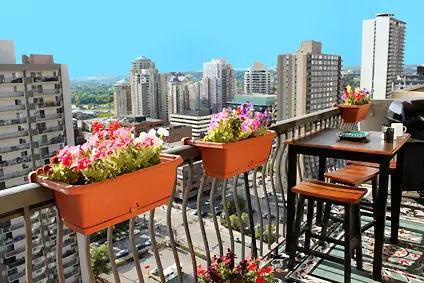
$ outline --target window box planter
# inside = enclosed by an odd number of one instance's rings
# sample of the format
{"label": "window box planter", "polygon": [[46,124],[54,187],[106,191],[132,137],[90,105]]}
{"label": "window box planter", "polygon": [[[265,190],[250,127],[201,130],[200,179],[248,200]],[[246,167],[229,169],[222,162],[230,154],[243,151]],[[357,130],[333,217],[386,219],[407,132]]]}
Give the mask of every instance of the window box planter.
{"label": "window box planter", "polygon": [[55,181],[51,181],[46,178],[33,173],[30,181],[38,183],[53,190],[55,195],[57,205],[60,217],[64,220],[65,225],[75,231],[85,235],[91,234],[136,216],[157,207],[167,203],[172,192],[176,175],[176,167],[182,163],[182,158],[176,155],[160,154],[161,163],[160,164],[122,175],[112,179],[85,185],[71,185],[64,183]]}
{"label": "window box planter", "polygon": [[366,104],[360,105],[350,105],[340,104],[339,106],[341,109],[341,114],[342,118],[345,123],[357,123],[365,119],[366,118],[368,113],[371,106],[371,102]]}
{"label": "window box planter", "polygon": [[188,139],[183,139],[184,144],[192,144],[200,149],[202,156],[203,165],[206,175],[212,177],[222,179],[226,179],[235,176],[264,164],[268,158],[271,148],[273,139],[276,135],[275,131],[268,130],[268,134],[232,143],[221,143],[198,141],[192,141]]}

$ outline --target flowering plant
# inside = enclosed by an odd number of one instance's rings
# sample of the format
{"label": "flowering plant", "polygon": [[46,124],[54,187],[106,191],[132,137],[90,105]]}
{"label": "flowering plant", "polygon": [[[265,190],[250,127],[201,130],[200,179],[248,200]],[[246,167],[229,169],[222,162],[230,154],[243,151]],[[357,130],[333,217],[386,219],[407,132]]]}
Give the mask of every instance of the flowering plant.
{"label": "flowering plant", "polygon": [[227,108],[223,108],[223,111],[212,116],[208,130],[208,133],[203,140],[208,142],[227,143],[234,142],[258,136],[266,135],[267,131],[267,127],[271,120],[271,117],[265,109],[264,113],[254,111],[252,102],[246,105],[242,104],[235,109]]}
{"label": "flowering plant", "polygon": [[243,260],[235,267],[235,255],[229,248],[227,254],[219,258],[214,256],[213,261],[205,270],[202,265],[198,265],[197,272],[200,282],[211,283],[268,283],[272,282],[274,270],[271,266],[265,267],[260,267],[262,260],[258,259],[253,259],[249,257],[247,259]]}
{"label": "flowering plant", "polygon": [[107,130],[102,123],[94,122],[92,126],[92,135],[86,143],[76,146],[66,146],[50,159],[50,163],[37,170],[37,174],[46,176],[49,180],[62,182],[74,185],[88,184],[101,181],[112,178],[141,169],[155,165],[160,163],[159,155],[162,148],[163,140],[161,139],[169,133],[164,129],[160,129],[156,132],[153,128],[148,133],[142,132],[137,138],[133,138],[131,128],[121,128],[117,122],[111,122]]}
{"label": "flowering plant", "polygon": [[361,105],[370,103],[374,90],[373,89],[369,90],[365,89],[361,89],[357,87],[354,92],[352,88],[349,84],[348,86],[344,88],[344,93],[342,97],[342,99],[346,105]]}

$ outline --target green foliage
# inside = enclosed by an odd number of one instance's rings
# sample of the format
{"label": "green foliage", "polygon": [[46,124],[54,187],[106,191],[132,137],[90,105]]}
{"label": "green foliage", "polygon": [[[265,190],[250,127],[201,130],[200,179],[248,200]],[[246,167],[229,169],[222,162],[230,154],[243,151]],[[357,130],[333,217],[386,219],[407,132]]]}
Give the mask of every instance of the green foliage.
{"label": "green foliage", "polygon": [[72,86],[71,103],[78,105],[85,105],[92,104],[96,105],[105,104],[113,102],[113,92],[110,85],[106,84],[104,85],[92,84],[84,85]]}
{"label": "green foliage", "polygon": [[[276,238],[276,226],[271,224],[271,234],[269,234],[269,230],[270,224],[266,224],[264,227],[262,237],[264,242],[268,243],[271,242],[271,243],[275,242]],[[261,233],[260,226],[258,225],[256,226],[255,227],[255,236],[258,240],[260,237],[260,231]]]}
{"label": "green foliage", "polygon": [[[239,217],[235,214],[233,214],[229,217],[232,230],[241,231],[240,221]],[[241,218],[242,227],[245,229],[248,227],[248,214],[246,213],[242,213]]]}
{"label": "green foliage", "polygon": [[98,247],[94,247],[90,249],[91,261],[92,266],[95,279],[99,279],[100,275],[104,273],[108,273],[109,272],[111,268],[107,265],[108,255],[107,247],[106,245],[102,245]]}
{"label": "green foliage", "polygon": [[[227,206],[228,212],[230,215],[236,213],[236,206],[235,201],[232,197],[231,199],[227,199]],[[244,198],[238,195],[237,197],[237,201],[240,209],[242,212],[246,207],[246,202]]]}

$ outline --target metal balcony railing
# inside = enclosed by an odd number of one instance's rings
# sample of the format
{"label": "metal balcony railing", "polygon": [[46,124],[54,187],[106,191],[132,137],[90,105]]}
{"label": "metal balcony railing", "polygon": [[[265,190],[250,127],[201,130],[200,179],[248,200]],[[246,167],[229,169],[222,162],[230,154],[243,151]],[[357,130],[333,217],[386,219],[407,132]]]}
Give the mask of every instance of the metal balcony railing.
{"label": "metal balcony railing", "polygon": [[[0,154],[16,151],[21,150],[29,149],[30,147],[30,143],[25,143],[16,146],[6,147],[0,147]],[[0,139],[2,139],[1,137],[0,135]]]}
{"label": "metal balcony railing", "polygon": [[40,91],[36,90],[33,90],[33,94],[37,96],[42,95],[59,94],[60,94],[60,90],[58,89],[47,89],[45,90]]}
{"label": "metal balcony railing", "polygon": [[61,113],[57,113],[57,114],[44,115],[44,116],[37,115],[36,114],[35,119],[38,123],[38,121],[45,121],[49,120],[60,119],[62,118],[62,114]]}
{"label": "metal balcony railing", "polygon": [[22,130],[24,131],[13,132],[15,133],[10,133],[0,134],[0,140],[15,138],[17,138],[21,137],[26,136],[28,135],[28,131],[26,130]]}
{"label": "metal balcony railing", "polygon": [[41,77],[37,76],[39,77],[33,77],[33,82],[54,82],[59,81],[59,77],[57,76],[45,76]]}
{"label": "metal balcony railing", "polygon": [[56,102],[51,101],[47,102],[39,103],[35,104],[37,110],[38,109],[42,109],[52,107],[60,107],[61,105],[61,103],[60,102]]}
{"label": "metal balcony railing", "polygon": [[13,125],[22,124],[27,122],[27,118],[21,118],[19,119],[2,120],[0,120],[0,127],[3,126]]}
{"label": "metal balcony railing", "polygon": [[31,170],[27,169],[17,172],[8,174],[5,174],[1,173],[0,176],[0,181],[6,181],[4,180],[15,178],[24,176],[29,175],[27,174],[31,172]]}
{"label": "metal balcony railing", "polygon": [[38,142],[40,147],[54,144],[64,143],[64,138],[62,137],[54,137],[49,140],[45,141]]}
{"label": "metal balcony railing", "polygon": [[0,161],[0,168],[1,168],[14,165],[16,164],[20,164],[27,163],[32,161],[32,158],[30,157],[18,157],[13,159]]}
{"label": "metal balcony railing", "polygon": [[25,105],[11,105],[7,106],[1,106],[0,108],[0,112],[11,112],[16,111],[25,110]]}
{"label": "metal balcony railing", "polygon": [[23,78],[21,77],[17,78],[7,79],[0,80],[0,85],[3,84],[14,84],[23,83]]}
{"label": "metal balcony railing", "polygon": [[15,92],[0,92],[0,98],[9,98],[22,97],[24,96],[24,92],[22,91],[19,91]]}
{"label": "metal balcony railing", "polygon": [[61,131],[63,130],[63,126],[60,125],[56,126],[43,128],[39,128],[38,130],[39,134],[49,133],[50,132]]}
{"label": "metal balcony railing", "polygon": [[[162,229],[156,230],[158,220],[154,209],[149,212],[148,223],[152,251],[156,261],[157,275],[153,275],[158,281],[165,282],[165,275],[159,248],[158,234],[162,240],[169,243],[176,266],[181,267],[181,249],[185,250],[189,256],[189,264],[184,265],[184,270],[177,268],[178,275],[183,278],[182,271],[187,276],[194,276],[193,281],[197,282],[197,264],[202,260],[210,261],[212,254],[222,255],[229,248],[236,252],[239,258],[244,258],[248,254],[266,257],[278,252],[276,248],[285,240],[286,232],[285,198],[287,173],[286,155],[288,149],[284,143],[284,140],[330,127],[337,127],[341,122],[339,108],[334,108],[279,122],[271,127],[278,134],[266,164],[242,175],[244,184],[236,177],[231,180],[218,180],[204,176],[200,173],[193,174],[195,162],[201,159],[200,150],[190,145],[179,146],[165,152],[180,155],[188,167],[187,188],[183,189],[181,209],[177,214],[172,212],[174,208],[173,201],[178,189],[174,187],[171,197],[161,219],[165,225]],[[30,223],[30,216],[32,212],[55,206],[55,200],[52,191],[34,183],[0,191],[0,219],[5,221],[22,215],[25,223]],[[68,274],[63,270],[71,265],[68,261],[63,266],[63,259],[73,255],[78,255],[78,249],[72,246],[63,253],[63,248],[76,239],[64,241],[64,231],[63,222],[55,216],[49,216],[57,218],[41,224],[39,230],[50,231],[53,224],[56,235],[56,246],[53,251],[44,253],[45,257],[56,258],[57,271],[54,276],[62,282],[73,276],[80,276],[78,268]],[[229,225],[226,229],[220,222],[229,220],[230,215],[226,201],[222,202],[222,213],[220,217],[215,207],[218,197],[227,200],[229,194],[235,199],[242,197],[247,203],[246,213],[257,216],[242,225],[241,231],[234,231]],[[79,248],[84,253],[79,255],[80,261],[89,263],[80,267],[83,282],[94,282],[90,259],[90,236],[80,235]],[[144,271],[140,268],[140,261],[135,242],[135,217],[129,221],[129,242],[139,281],[143,282]],[[304,160],[305,168],[298,168],[300,178],[317,176],[318,172],[317,159],[306,156]],[[27,274],[32,274],[32,240],[33,230],[30,225],[25,225],[27,250],[25,260]],[[107,243],[112,274],[115,278],[119,278],[111,239]],[[196,202],[189,202],[188,195],[191,190],[190,186],[200,180]],[[329,164],[335,168],[343,166],[341,160],[329,160]],[[242,209],[236,205],[234,213],[241,223]],[[208,217],[209,229],[206,233],[204,217]],[[269,242],[263,234],[274,235]],[[112,236],[113,227],[109,227],[107,233]],[[217,185],[221,186],[221,192],[217,194]],[[192,216],[192,208],[197,211],[196,216]],[[259,238],[251,237],[258,231]],[[206,190],[210,191],[206,200],[205,195]],[[180,219],[175,227],[176,217]],[[268,214],[263,220],[262,213]],[[32,278],[26,278],[28,283]],[[257,211],[255,215],[253,209]]]}

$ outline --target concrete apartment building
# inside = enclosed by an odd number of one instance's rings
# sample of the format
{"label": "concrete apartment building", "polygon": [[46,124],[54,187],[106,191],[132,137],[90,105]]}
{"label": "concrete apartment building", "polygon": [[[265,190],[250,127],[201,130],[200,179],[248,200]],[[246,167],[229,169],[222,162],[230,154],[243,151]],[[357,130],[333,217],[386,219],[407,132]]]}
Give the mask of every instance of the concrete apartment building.
{"label": "concrete apartment building", "polygon": [[249,68],[247,72],[244,73],[244,94],[248,95],[259,94],[274,94],[272,88],[272,77],[270,72],[266,66],[261,63],[262,62],[257,61]]}
{"label": "concrete apartment building", "polygon": [[322,43],[313,41],[306,41],[301,43],[301,48],[294,53],[278,55],[277,74],[277,97],[278,119],[286,119],[331,107],[333,103],[337,102],[339,96],[342,90],[341,69],[342,56],[321,53]]}
{"label": "concrete apartment building", "polygon": [[209,102],[209,108],[215,113],[222,111],[223,104],[228,101],[232,100],[235,94],[236,89],[236,85],[234,69],[232,64],[227,63],[225,58],[218,59],[213,59],[209,62],[204,63],[203,68],[203,76],[202,81],[204,94],[201,96],[207,97]]}
{"label": "concrete apartment building", "polygon": [[192,129],[192,135],[193,139],[200,139],[207,133],[210,122],[210,119],[212,116],[208,110],[202,111],[186,111],[182,114],[170,114],[170,124],[175,125],[190,126]]}
{"label": "concrete apartment building", "polygon": [[1,54],[0,71],[0,190],[27,183],[27,173],[49,162],[49,158],[55,155],[57,151],[66,144],[74,144],[74,138],[71,108],[71,101],[67,65],[55,64],[51,55],[22,55],[23,64],[16,64],[16,60],[13,42],[9,41],[0,41],[1,51],[6,51]]}
{"label": "concrete apartment building", "polygon": [[131,88],[130,83],[127,78],[123,78],[123,79],[119,81],[114,85],[113,84],[114,102],[114,106],[115,112],[117,119],[121,119],[124,117],[132,114]]}
{"label": "concrete apartment building", "polygon": [[[67,65],[55,64],[51,55],[22,55],[22,64],[16,64],[15,50],[13,41],[0,40],[0,190],[27,183],[27,174],[36,168],[44,165],[55,152],[66,144],[73,144],[74,139]],[[56,230],[56,219],[57,211],[53,208],[47,208],[35,213],[30,216],[32,235],[33,256],[32,261],[32,274],[33,282],[57,282],[55,246]],[[25,227],[23,218],[19,217],[0,223],[0,282],[26,283],[25,259],[26,255],[25,244]],[[63,259],[66,282],[80,282],[80,274],[77,241],[74,233],[65,227],[63,249]]]}
{"label": "concrete apartment building", "polygon": [[377,14],[375,19],[364,20],[362,30],[362,46],[361,69],[361,80],[360,82],[361,88],[374,89],[374,99],[386,99],[389,93],[392,89],[392,84],[403,71],[405,37],[406,23],[394,18],[394,14]]}
{"label": "concrete apartment building", "polygon": [[189,109],[189,93],[187,85],[185,76],[180,73],[171,74],[167,84],[168,104],[168,121],[169,119],[169,115],[174,114],[182,114],[184,111]]}

